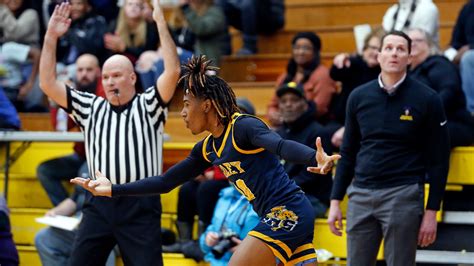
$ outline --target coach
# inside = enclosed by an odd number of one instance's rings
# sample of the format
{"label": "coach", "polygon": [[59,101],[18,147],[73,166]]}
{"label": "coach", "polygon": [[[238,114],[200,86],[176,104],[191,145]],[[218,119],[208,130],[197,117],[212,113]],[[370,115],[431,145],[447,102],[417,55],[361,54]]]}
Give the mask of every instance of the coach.
{"label": "coach", "polygon": [[[411,41],[407,35],[401,32],[394,31],[384,35],[378,57],[382,72],[378,79],[365,84],[354,90],[348,99],[345,132],[341,149],[342,158],[338,164],[331,196],[331,203],[328,221],[331,231],[340,237],[342,228],[342,216],[339,204],[347,191],[349,202],[347,216],[347,229],[348,265],[375,265],[380,243],[384,238],[384,256],[389,266],[406,266],[415,265],[417,244],[423,247],[435,242],[437,228],[436,213],[439,209],[447,178],[449,158],[449,144],[446,120],[441,101],[436,92],[423,84],[407,76],[407,66],[411,60]],[[430,183],[429,196],[425,211],[423,207],[424,182]]]}

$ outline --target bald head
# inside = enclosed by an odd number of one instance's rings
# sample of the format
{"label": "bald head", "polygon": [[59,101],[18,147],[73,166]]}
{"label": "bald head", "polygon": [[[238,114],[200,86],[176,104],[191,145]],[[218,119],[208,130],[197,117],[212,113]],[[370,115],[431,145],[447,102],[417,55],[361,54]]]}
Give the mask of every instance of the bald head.
{"label": "bald head", "polygon": [[97,83],[97,80],[100,76],[100,71],[98,59],[94,55],[88,54],[82,54],[76,61],[76,84],[78,89],[83,91],[87,91],[93,93],[95,92],[95,88]]}
{"label": "bald head", "polygon": [[134,68],[132,62],[126,57],[122,55],[114,55],[112,56],[106,60],[103,66],[104,71],[106,71],[110,69],[119,69],[125,73],[132,73],[134,72]]}
{"label": "bald head", "polygon": [[102,71],[102,83],[106,93],[106,96],[110,103],[114,105],[120,105],[124,104],[128,102],[133,98],[136,93],[135,89],[135,85],[137,78],[135,74],[133,65],[130,60],[126,57],[122,55],[113,55],[104,63]]}
{"label": "bald head", "polygon": [[99,68],[99,62],[96,56],[95,56],[91,54],[84,54],[80,56],[79,56],[76,61],[76,65],[84,64],[87,65],[93,66]]}

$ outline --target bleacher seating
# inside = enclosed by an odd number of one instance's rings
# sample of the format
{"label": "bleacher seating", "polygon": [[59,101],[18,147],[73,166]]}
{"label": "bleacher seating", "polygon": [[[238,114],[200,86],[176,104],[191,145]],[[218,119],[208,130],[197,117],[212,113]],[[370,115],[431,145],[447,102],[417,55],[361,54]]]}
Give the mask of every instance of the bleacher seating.
{"label": "bleacher seating", "polygon": [[[321,39],[323,53],[337,53],[346,52],[351,53],[355,51],[355,43],[353,29],[353,25],[338,25],[336,26],[332,26],[308,27],[300,29],[284,29],[278,32],[277,34],[268,36],[264,35],[259,36],[258,48],[259,54],[290,54],[292,49],[291,45],[291,41],[295,34],[301,31],[308,31],[315,32]],[[440,23],[440,47],[447,47],[451,39],[452,28],[454,27],[454,21]],[[240,31],[231,30],[232,44],[234,51],[242,46],[242,39]],[[372,24],[371,26],[374,28],[379,24]]]}
{"label": "bleacher seating", "polygon": [[[384,14],[387,9],[397,1],[390,0],[286,0],[286,20],[285,29],[303,29],[309,27],[344,25],[369,24],[379,24],[382,20]],[[454,22],[460,9],[465,2],[464,0],[434,0],[440,13],[440,21],[445,22],[449,21]]]}
{"label": "bleacher seating", "polygon": [[[257,55],[245,56],[225,56],[223,59],[224,62],[220,74],[223,78],[229,82],[236,82],[243,81],[248,82],[275,81],[280,74],[282,74],[286,67],[290,54],[255,54]],[[333,57],[337,54],[322,54],[321,59],[323,64],[330,67]]]}

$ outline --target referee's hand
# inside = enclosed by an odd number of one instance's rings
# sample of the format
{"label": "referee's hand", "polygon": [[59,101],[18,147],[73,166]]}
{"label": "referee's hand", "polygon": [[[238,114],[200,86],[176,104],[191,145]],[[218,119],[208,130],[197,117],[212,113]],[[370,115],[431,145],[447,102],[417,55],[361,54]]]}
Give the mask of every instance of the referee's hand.
{"label": "referee's hand", "polygon": [[321,138],[317,136],[316,142],[316,146],[317,150],[316,155],[316,160],[319,166],[315,167],[309,167],[308,166],[307,171],[314,173],[321,174],[326,174],[330,171],[331,171],[335,161],[341,158],[341,156],[339,155],[334,155],[328,156],[326,152],[324,150],[321,143]]}
{"label": "referee's hand", "polygon": [[110,181],[99,171],[96,171],[96,180],[94,180],[78,177],[71,179],[70,180],[71,183],[81,186],[85,189],[92,193],[95,196],[102,196],[111,197],[112,195],[111,191],[112,185]]}

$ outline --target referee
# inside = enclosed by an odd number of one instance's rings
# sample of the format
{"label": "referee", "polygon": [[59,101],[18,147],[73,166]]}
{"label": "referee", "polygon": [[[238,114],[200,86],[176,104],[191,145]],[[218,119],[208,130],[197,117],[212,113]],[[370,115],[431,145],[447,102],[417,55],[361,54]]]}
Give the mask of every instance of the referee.
{"label": "referee", "polygon": [[[165,65],[165,70],[155,85],[139,95],[135,90],[136,77],[132,63],[123,55],[113,55],[103,65],[102,79],[106,100],[91,94],[75,90],[56,79],[55,65],[57,40],[68,31],[70,23],[70,4],[64,3],[56,7],[48,25],[40,62],[40,77],[41,87],[46,94],[66,110],[76,121],[84,133],[87,159],[91,176],[95,177],[95,171],[106,173],[114,184],[128,183],[159,174],[162,160],[161,150],[163,129],[167,112],[167,104],[173,96],[180,70],[176,49],[168,30],[162,11],[157,0],[155,0],[153,16],[158,28]],[[113,247],[118,243],[125,265],[162,265],[161,244],[161,206],[159,196],[137,197],[120,197],[111,199],[103,197],[91,198],[90,194],[83,210],[83,217],[74,244],[70,265],[104,265],[108,255]]]}

